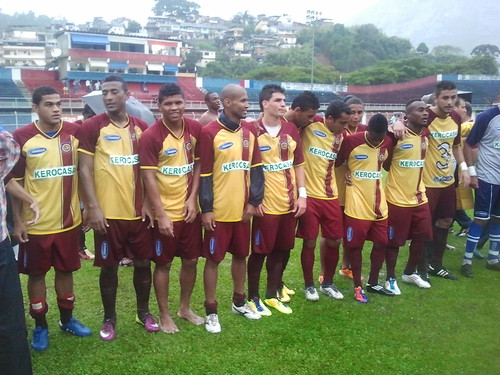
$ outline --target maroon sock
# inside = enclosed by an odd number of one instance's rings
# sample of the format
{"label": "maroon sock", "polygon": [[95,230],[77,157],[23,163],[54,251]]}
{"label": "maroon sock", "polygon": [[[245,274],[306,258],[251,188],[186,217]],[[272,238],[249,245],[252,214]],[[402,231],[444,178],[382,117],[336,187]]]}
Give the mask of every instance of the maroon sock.
{"label": "maroon sock", "polygon": [[266,263],[267,277],[266,298],[275,298],[281,278],[282,264],[283,255],[282,254],[283,251],[276,250],[268,255]]}
{"label": "maroon sock", "polygon": [[406,267],[405,266],[404,272],[406,275],[410,275],[416,272],[418,265],[421,263],[424,251],[424,242],[416,240],[412,240],[409,247],[409,255]]}
{"label": "maroon sock", "polygon": [[233,297],[232,299],[234,304],[238,307],[240,307],[244,305],[246,301],[245,300],[245,295],[246,294],[242,293],[233,292]]}
{"label": "maroon sock", "polygon": [[218,305],[217,301],[211,302],[209,302],[205,301],[204,306],[205,306],[206,314],[207,316],[211,314],[217,314],[217,311]]}
{"label": "maroon sock", "polygon": [[373,245],[370,257],[371,263],[370,273],[368,281],[368,284],[373,285],[378,284],[379,273],[385,259],[386,250],[385,246],[379,245],[374,243]]}
{"label": "maroon sock", "polygon": [[286,268],[288,264],[290,256],[290,251],[281,251],[282,258],[281,265],[281,269],[280,276],[279,285],[283,284],[283,275]]}
{"label": "maroon sock", "polygon": [[304,244],[302,249],[301,256],[301,261],[304,279],[304,282],[306,287],[314,285],[313,276],[313,269],[315,257],[314,251],[315,247],[308,247]]}
{"label": "maroon sock", "polygon": [[260,295],[259,292],[260,277],[263,264],[265,258],[265,254],[251,253],[248,259],[247,265],[248,273],[248,295],[249,299],[253,299],[255,297],[259,298]]}
{"label": "maroon sock", "polygon": [[431,260],[431,264],[434,269],[438,270],[442,268],[442,263],[444,254],[446,249],[446,245],[449,229],[439,228],[434,226],[433,236],[434,240],[434,247],[432,256]]}
{"label": "maroon sock", "polygon": [[323,258],[322,263],[324,266],[324,272],[323,277],[324,275],[323,284],[325,285],[329,285],[333,283],[333,278],[335,273],[339,258],[339,246],[330,246],[325,242],[325,248],[322,255]]}
{"label": "maroon sock", "polygon": [[353,281],[355,287],[361,286],[361,279],[362,257],[362,251],[363,247],[362,246],[358,247],[350,248],[352,247],[346,247],[348,258],[351,266],[351,270],[353,273]]}
{"label": "maroon sock", "polygon": [[399,251],[399,247],[386,247],[386,261],[387,279],[391,278],[395,278],[395,269],[398,257]]}

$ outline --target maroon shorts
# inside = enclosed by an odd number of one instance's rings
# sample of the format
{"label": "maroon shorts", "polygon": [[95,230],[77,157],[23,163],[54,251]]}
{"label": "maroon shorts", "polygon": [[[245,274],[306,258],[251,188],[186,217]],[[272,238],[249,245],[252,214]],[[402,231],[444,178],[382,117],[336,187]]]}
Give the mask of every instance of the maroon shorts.
{"label": "maroon shorts", "polygon": [[309,197],[307,199],[307,207],[306,211],[299,219],[299,223],[297,233],[297,237],[309,240],[315,240],[318,236],[320,225],[322,236],[324,238],[337,240],[342,238],[343,234],[342,213],[337,199],[328,200]]}
{"label": "maroon shorts", "polygon": [[249,253],[250,235],[250,222],[220,222],[216,221],[216,226],[214,231],[205,231],[203,247],[203,257],[211,260],[216,263],[221,262],[224,258],[227,251],[237,257],[247,257]]}
{"label": "maroon shorts", "polygon": [[456,190],[453,184],[449,186],[442,188],[426,188],[426,194],[428,198],[429,205],[433,221],[437,219],[453,218],[455,214],[456,208]]}
{"label": "maroon shorts", "polygon": [[56,271],[67,272],[72,272],[77,270],[81,267],[79,253],[79,232],[81,227],[78,226],[70,230],[54,234],[38,235],[28,235],[29,241],[25,243],[20,243],[19,248],[18,262],[19,272],[34,276],[39,275],[43,275],[49,271],[52,265]]}
{"label": "maroon shorts", "polygon": [[156,264],[163,265],[171,262],[175,256],[187,259],[196,259],[201,256],[202,243],[201,226],[201,220],[199,214],[193,223],[187,223],[184,221],[177,221],[173,222],[174,228],[174,237],[170,237],[162,234],[158,231],[157,222],[155,222],[155,227],[152,234],[155,252],[153,258],[153,259]]}
{"label": "maroon shorts", "polygon": [[388,210],[389,214],[388,223],[389,227],[388,228],[389,246],[396,247],[404,246],[406,240],[417,239],[420,241],[428,241],[432,240],[432,220],[429,205],[425,204],[413,207],[402,207],[394,205],[388,202]]}
{"label": "maroon shorts", "polygon": [[152,259],[153,253],[151,231],[147,227],[147,223],[140,219],[134,220],[121,220],[107,219],[109,226],[106,230],[105,234],[94,232],[95,255],[94,266],[109,267],[116,266],[123,257],[128,256],[139,259]]}
{"label": "maroon shorts", "polygon": [[344,223],[345,232],[344,235],[344,245],[351,248],[363,246],[364,242],[368,240],[378,244],[386,246],[388,243],[388,220],[386,219],[378,221],[373,221],[356,219],[346,215]]}
{"label": "maroon shorts", "polygon": [[293,216],[296,214],[292,212],[284,215],[278,215],[266,214],[262,217],[254,217],[252,227],[252,252],[260,254],[269,254],[274,250],[290,250],[294,247],[295,241],[295,230],[297,219]]}

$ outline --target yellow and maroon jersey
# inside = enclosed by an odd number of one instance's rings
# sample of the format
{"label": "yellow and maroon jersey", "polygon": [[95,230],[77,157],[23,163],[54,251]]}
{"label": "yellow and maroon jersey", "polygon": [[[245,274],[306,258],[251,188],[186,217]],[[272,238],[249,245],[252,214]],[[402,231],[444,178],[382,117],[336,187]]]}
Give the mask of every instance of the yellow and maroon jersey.
{"label": "yellow and maroon jersey", "polygon": [[387,201],[394,205],[405,207],[412,207],[421,205],[427,203],[427,198],[425,192],[425,187],[422,179],[426,153],[428,146],[428,129],[423,128],[420,134],[417,134],[408,129],[408,133],[403,140],[397,140],[393,138],[394,147],[385,163],[389,170],[386,182],[385,192]]}
{"label": "yellow and maroon jersey", "polygon": [[361,132],[346,137],[343,142],[337,161],[338,166],[346,161],[351,174],[352,185],[346,187],[345,214],[351,217],[362,220],[378,221],[387,218],[387,204],[382,184],[382,177],[381,170],[383,163],[388,156],[388,150],[393,146],[390,137],[386,136],[382,142],[376,146],[370,144],[366,137],[367,132]]}
{"label": "yellow and maroon jersey", "polygon": [[97,199],[105,217],[109,219],[134,220],[141,217],[142,201],[143,197],[139,163],[139,139],[148,126],[145,122],[133,116],[129,116],[129,122],[125,127],[121,128],[113,124],[106,112],[87,119],[80,127],[80,143],[78,151],[94,156],[94,183]]}
{"label": "yellow and maroon jersey", "polygon": [[319,199],[336,199],[338,196],[337,187],[334,170],[335,161],[343,139],[342,134],[335,135],[328,129],[324,123],[324,119],[321,121],[316,121],[310,124],[301,130],[301,137],[305,161],[306,181],[307,195]]}
{"label": "yellow and maroon jersey", "polygon": [[430,133],[428,153],[427,153],[423,176],[423,180],[426,187],[438,188],[447,187],[454,183],[454,172],[452,163],[453,147],[461,145],[460,126],[461,121],[459,114],[454,111],[444,119],[437,116],[433,111],[429,109],[428,128]]}
{"label": "yellow and maroon jersey", "polygon": [[276,137],[271,136],[265,128],[261,120],[258,121],[259,127],[259,132],[258,141],[260,149],[265,179],[265,185],[263,205],[265,213],[279,215],[292,212],[297,194],[297,188],[294,167],[299,166],[304,164],[304,157],[302,151],[301,143],[298,131],[295,125],[281,118],[281,129]]}
{"label": "yellow and maroon jersey", "polygon": [[183,214],[185,202],[191,193],[194,164],[194,148],[200,135],[201,125],[198,121],[183,117],[183,129],[181,135],[177,137],[163,119],[159,119],[143,133],[140,140],[139,151],[141,169],[156,170],[156,179],[163,207],[169,217],[174,221],[180,221],[185,219]]}
{"label": "yellow and maroon jersey", "polygon": [[[335,176],[338,189],[338,198],[340,206],[345,206],[345,193],[346,189],[345,180],[345,174],[347,170],[346,164],[345,163],[335,168]],[[355,131],[351,132],[347,127],[342,132],[344,138],[349,135],[354,134],[358,132],[363,132],[367,130],[367,126],[363,124],[358,124]]]}
{"label": "yellow and maroon jersey", "polygon": [[[81,222],[81,214],[78,195],[77,156],[79,126],[73,123],[61,122],[60,128],[54,135],[50,136],[41,131],[36,122],[15,130],[13,136],[20,146],[21,152],[20,158],[11,173],[12,177],[18,180],[24,180],[24,189],[37,200],[40,207],[41,213],[39,221],[35,224],[27,227],[28,234],[51,234],[66,231],[78,226]],[[22,216],[24,222],[33,216],[28,205],[23,202]]]}
{"label": "yellow and maroon jersey", "polygon": [[213,211],[216,221],[227,222],[237,222],[242,220],[243,211],[248,201],[250,181],[250,167],[262,165],[255,127],[253,123],[242,122],[234,132],[222,124],[220,120],[216,120],[202,128],[200,138],[196,149],[200,159],[201,167],[201,177],[212,177],[213,185]]}

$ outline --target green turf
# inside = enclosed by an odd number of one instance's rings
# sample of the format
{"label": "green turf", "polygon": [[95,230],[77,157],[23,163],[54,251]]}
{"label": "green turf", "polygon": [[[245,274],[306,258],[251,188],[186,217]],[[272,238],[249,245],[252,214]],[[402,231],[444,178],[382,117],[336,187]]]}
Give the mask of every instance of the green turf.
{"label": "green turf", "polygon": [[[335,282],[346,298],[340,302],[321,296],[318,302],[306,302],[302,288],[299,245],[298,240],[285,275],[286,283],[297,291],[290,304],[294,311],[290,316],[277,313],[257,321],[250,321],[230,313],[232,288],[228,258],[220,265],[218,296],[222,334],[209,335],[202,326],[195,326],[175,318],[181,332],[171,335],[160,332],[150,335],[134,322],[134,295],[131,278],[132,268],[120,268],[117,337],[113,342],[103,342],[97,337],[103,315],[98,286],[98,270],[88,261],[83,262],[82,269],[75,274],[75,290],[77,297],[75,316],[93,329],[93,336],[86,338],[76,338],[57,329],[58,314],[51,271],[48,286],[50,348],[44,352],[32,352],[34,375],[72,374],[257,374],[500,374],[500,358],[498,354],[500,273],[483,268],[486,261],[474,261],[475,278],[452,281],[433,278],[431,289],[425,291],[398,281],[403,294],[393,298],[369,294],[370,302],[365,305],[355,302],[352,296],[352,281],[337,275]],[[450,235],[448,242],[457,247],[457,251],[446,251],[445,262],[451,272],[458,274],[465,239]],[[201,274],[204,261],[200,260],[199,277],[193,296],[193,307],[198,314],[203,314],[203,292]],[[177,283],[179,264],[177,259],[172,269],[171,310],[175,312],[178,306],[179,289]],[[399,274],[409,251],[405,246],[401,251],[397,269]],[[369,247],[365,246],[363,276],[368,276]],[[27,316],[30,340],[33,321]],[[151,309],[156,315],[157,307],[152,295]]]}

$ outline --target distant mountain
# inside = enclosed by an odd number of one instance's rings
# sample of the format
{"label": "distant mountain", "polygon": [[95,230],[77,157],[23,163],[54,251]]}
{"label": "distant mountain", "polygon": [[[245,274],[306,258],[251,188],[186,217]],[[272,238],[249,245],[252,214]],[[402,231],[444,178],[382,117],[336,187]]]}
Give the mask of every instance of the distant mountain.
{"label": "distant mountain", "polygon": [[406,38],[410,40],[415,48],[423,41],[431,51],[433,47],[440,45],[452,45],[461,48],[468,56],[475,46],[482,44],[492,44],[500,47],[500,1],[494,0],[473,1],[468,0],[441,1],[437,0],[380,0],[378,3],[358,13],[349,20],[345,25],[352,25],[372,23],[382,30],[386,35]]}

